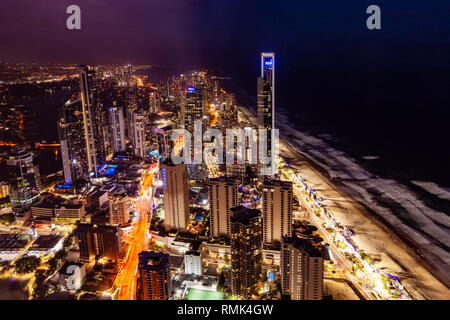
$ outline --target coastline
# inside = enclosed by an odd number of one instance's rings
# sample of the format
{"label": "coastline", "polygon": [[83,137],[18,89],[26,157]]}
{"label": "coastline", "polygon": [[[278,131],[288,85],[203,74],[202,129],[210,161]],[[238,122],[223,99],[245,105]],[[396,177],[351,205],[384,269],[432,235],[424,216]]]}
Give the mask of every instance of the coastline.
{"label": "coastline", "polygon": [[[372,256],[379,256],[381,261],[377,265],[383,270],[397,274],[403,283],[408,286],[408,290],[415,292],[414,296],[426,299],[446,299],[450,298],[449,281],[442,272],[418,253],[423,250],[407,233],[393,225],[374,209],[359,200],[361,195],[332,175],[323,167],[308,156],[307,151],[303,152],[298,151],[290,142],[290,138],[280,132],[280,153],[289,161],[291,166],[301,173],[308,185],[313,186],[327,201],[327,207],[331,208],[338,221],[351,227],[355,232],[355,239],[359,247]],[[240,111],[252,122],[256,121],[256,117],[252,110],[243,106],[239,106]]]}

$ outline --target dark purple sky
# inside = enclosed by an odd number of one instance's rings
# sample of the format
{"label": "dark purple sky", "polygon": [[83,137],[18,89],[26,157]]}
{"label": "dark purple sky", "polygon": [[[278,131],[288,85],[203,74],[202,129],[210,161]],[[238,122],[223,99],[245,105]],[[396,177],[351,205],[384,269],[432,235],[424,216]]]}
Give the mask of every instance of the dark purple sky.
{"label": "dark purple sky", "polygon": [[[255,101],[260,51],[272,51],[276,52],[276,107],[303,116],[295,120],[301,125],[324,127],[335,130],[336,136],[355,138],[372,153],[387,147],[386,163],[393,163],[396,158],[399,164],[394,171],[416,161],[419,165],[410,167],[412,172],[437,168],[436,178],[443,175],[441,168],[449,165],[450,149],[443,147],[448,145],[448,126],[450,98],[450,0],[289,0],[22,0],[1,0],[0,19],[0,60],[32,62],[66,62],[78,64],[117,63],[137,63],[160,64],[173,68],[210,66],[224,75],[231,75],[234,82]],[[72,4],[80,5],[82,13],[82,30],[69,32],[66,27],[66,7]],[[382,30],[371,31],[366,28],[366,8],[373,4],[380,5],[382,12]]]}

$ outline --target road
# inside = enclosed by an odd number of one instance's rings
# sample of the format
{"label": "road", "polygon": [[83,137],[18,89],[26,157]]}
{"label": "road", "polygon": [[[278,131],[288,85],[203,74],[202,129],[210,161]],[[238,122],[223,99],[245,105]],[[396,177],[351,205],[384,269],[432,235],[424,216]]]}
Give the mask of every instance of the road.
{"label": "road", "polygon": [[130,248],[124,265],[121,272],[118,276],[118,286],[120,289],[118,299],[121,300],[135,300],[136,297],[135,292],[135,278],[138,262],[138,254],[146,249],[146,243],[148,227],[148,212],[151,211],[152,201],[152,185],[153,177],[156,171],[154,168],[147,171],[142,178],[143,184],[142,182],[141,194],[137,204],[138,220],[134,228],[132,239],[134,240],[130,244]]}
{"label": "road", "polygon": [[329,245],[329,249],[333,259],[341,269],[341,273],[356,287],[360,295],[364,296],[366,300],[374,299],[358,282],[354,276],[350,274],[349,270],[351,270],[352,265],[350,261],[342,255],[339,249],[335,246],[333,239],[329,235],[327,231],[323,228],[320,220],[310,208],[310,205],[306,203],[302,194],[300,190],[295,185],[294,190],[297,197],[301,202],[303,207],[307,210],[309,219],[318,229],[320,234]]}
{"label": "road", "polygon": [[30,240],[20,253],[12,260],[11,260],[9,264],[12,265],[13,265],[24,255],[37,239],[37,238]]}

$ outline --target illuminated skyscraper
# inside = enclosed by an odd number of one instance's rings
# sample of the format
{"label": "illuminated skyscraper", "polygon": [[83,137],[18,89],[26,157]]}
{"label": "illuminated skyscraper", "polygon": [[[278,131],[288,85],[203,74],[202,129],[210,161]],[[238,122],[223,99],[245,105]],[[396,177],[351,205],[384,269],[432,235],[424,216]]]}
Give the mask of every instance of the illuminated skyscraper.
{"label": "illuminated skyscraper", "polygon": [[209,189],[210,221],[210,237],[230,236],[230,209],[238,205],[238,183],[236,179],[222,177],[211,179],[208,181]]}
{"label": "illuminated skyscraper", "polygon": [[8,180],[10,187],[10,201],[12,207],[23,206],[28,206],[35,200],[39,198],[40,192],[40,177],[38,165],[34,165],[32,153],[23,149],[18,149],[11,153],[6,160],[9,179]]}
{"label": "illuminated skyscraper", "polygon": [[159,157],[164,158],[162,159],[169,158],[170,158],[172,150],[174,146],[174,142],[171,140],[172,128],[171,126],[167,126],[165,127],[156,129],[157,142],[158,152]]}
{"label": "illuminated skyscraper", "polygon": [[151,114],[155,114],[159,113],[160,106],[160,102],[159,97],[155,92],[151,92],[149,95],[149,111]]}
{"label": "illuminated skyscraper", "polygon": [[169,265],[169,255],[167,254],[150,251],[144,251],[138,254],[139,259],[137,275],[137,285],[136,296],[138,300],[167,300],[170,298],[172,291],[172,284]]}
{"label": "illuminated skyscraper", "polygon": [[109,108],[109,115],[110,135],[112,143],[113,151],[114,153],[124,151],[126,147],[125,138],[125,123],[124,119],[123,108],[117,106]]}
{"label": "illuminated skyscraper", "polygon": [[86,146],[84,135],[84,126],[81,100],[72,101],[67,101],[59,110],[58,131],[61,148],[61,156],[63,164],[64,177],[66,183],[70,183],[88,175],[88,166]]}
{"label": "illuminated skyscraper", "polygon": [[203,121],[203,92],[202,87],[198,86],[194,87],[195,86],[189,86],[186,90],[186,106],[184,112],[184,128],[192,134],[194,133],[194,122],[198,120]]}
{"label": "illuminated skyscraper", "polygon": [[282,241],[281,260],[282,294],[290,297],[291,300],[322,300],[323,296],[324,260],[322,253],[318,247],[311,244],[310,240],[290,237],[283,237]]}
{"label": "illuminated skyscraper", "polygon": [[275,76],[275,57],[274,53],[267,53],[263,52],[261,55],[261,74],[257,81],[257,105],[258,129],[267,129],[267,156],[270,157],[274,148],[272,136],[272,129],[275,129]]}
{"label": "illuminated skyscraper", "polygon": [[180,230],[185,230],[190,220],[189,215],[189,190],[187,180],[187,172],[185,164],[173,164],[169,159],[162,163],[161,168],[161,179],[163,183],[164,211],[165,219],[165,226],[167,230],[173,229]]}
{"label": "illuminated skyscraper", "polygon": [[[207,124],[204,120],[204,97],[203,86],[199,85],[195,86],[188,86],[186,90],[186,106],[184,110],[184,128],[192,134],[191,143],[191,159],[193,163],[188,165],[187,169],[190,180],[202,180],[206,178],[202,165],[204,160],[203,158],[201,162],[195,164],[195,149],[196,141],[202,141],[202,137],[197,136],[194,134],[195,124],[196,121],[202,121],[201,129],[203,133]],[[193,78],[197,78],[197,76],[193,76]],[[200,153],[202,151],[197,149]]]}
{"label": "illuminated skyscraper", "polygon": [[292,230],[292,197],[293,199],[292,183],[287,181],[273,180],[266,180],[263,185],[262,203],[263,221],[263,229],[264,243],[281,242],[283,236],[291,236]]}
{"label": "illuminated skyscraper", "polygon": [[251,298],[256,289],[257,283],[261,280],[262,260],[262,233],[261,214],[260,210],[247,208],[242,206],[231,208],[232,214],[230,218],[231,240],[231,273],[232,295],[247,300]]}

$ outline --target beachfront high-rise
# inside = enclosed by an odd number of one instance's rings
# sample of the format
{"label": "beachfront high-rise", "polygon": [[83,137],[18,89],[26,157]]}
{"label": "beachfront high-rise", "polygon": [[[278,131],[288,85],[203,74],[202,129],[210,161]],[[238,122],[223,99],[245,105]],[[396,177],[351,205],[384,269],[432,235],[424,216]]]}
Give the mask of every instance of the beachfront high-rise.
{"label": "beachfront high-rise", "polygon": [[238,205],[238,183],[236,179],[225,177],[220,177],[218,178],[209,179],[208,183],[209,187],[210,222],[210,236],[217,238],[221,236],[230,236],[230,209]]}
{"label": "beachfront high-rise", "polygon": [[189,205],[189,190],[187,180],[187,170],[185,164],[173,164],[171,160],[169,158],[161,164],[161,179],[163,183],[164,214],[165,218],[165,227],[167,231],[172,229],[179,230],[185,230],[190,220],[189,217],[190,212]]}
{"label": "beachfront high-rise", "polygon": [[291,300],[322,300],[323,296],[324,260],[322,253],[318,247],[313,245],[309,240],[291,237],[283,237],[282,241],[281,260],[282,294],[290,297]]}
{"label": "beachfront high-rise", "polygon": [[69,184],[88,175],[88,165],[86,149],[86,145],[84,137],[84,126],[82,108],[80,99],[73,99],[67,101],[59,110],[59,118],[57,123],[58,127],[58,131],[61,148],[61,155],[65,182]]}
{"label": "beachfront high-rise", "polygon": [[[257,80],[257,107],[258,129],[267,129],[267,156],[271,158],[274,148],[274,142],[272,138],[272,131],[275,127],[274,116],[275,118],[275,54],[273,53],[261,52],[261,72],[260,76]],[[272,158],[272,167],[275,161]]]}
{"label": "beachfront high-rise", "polygon": [[231,283],[232,295],[244,299],[252,299],[252,294],[256,292],[258,282],[261,280],[262,262],[262,231],[261,214],[260,210],[247,208],[242,206],[239,206],[231,209],[232,213],[230,218],[231,240],[230,238],[231,250]]}
{"label": "beachfront high-rise", "polygon": [[264,243],[268,243],[281,242],[283,236],[291,236],[292,230],[292,206],[293,196],[292,183],[287,181],[273,180],[266,180],[263,185],[262,203],[263,223],[263,231]]}

